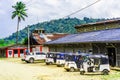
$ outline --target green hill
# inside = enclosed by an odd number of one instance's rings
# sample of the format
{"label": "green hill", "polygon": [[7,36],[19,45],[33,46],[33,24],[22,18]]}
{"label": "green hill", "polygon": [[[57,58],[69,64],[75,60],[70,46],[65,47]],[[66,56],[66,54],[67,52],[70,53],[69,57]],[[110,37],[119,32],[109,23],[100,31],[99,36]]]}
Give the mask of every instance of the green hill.
{"label": "green hill", "polygon": [[[74,27],[76,26],[74,25],[87,24],[85,23],[97,22],[102,20],[106,20],[104,19],[96,19],[84,17],[83,19],[73,18],[66,18],[53,20],[44,22],[31,25],[29,25],[25,28],[24,29],[19,31],[19,39],[18,37],[19,43],[22,43],[23,42],[26,37],[27,39],[27,27],[29,27],[30,33],[36,29],[43,28],[45,29],[46,33],[76,33],[76,31]],[[16,40],[16,32],[11,35],[3,39],[0,39],[0,46],[6,46],[12,44],[14,44]]]}

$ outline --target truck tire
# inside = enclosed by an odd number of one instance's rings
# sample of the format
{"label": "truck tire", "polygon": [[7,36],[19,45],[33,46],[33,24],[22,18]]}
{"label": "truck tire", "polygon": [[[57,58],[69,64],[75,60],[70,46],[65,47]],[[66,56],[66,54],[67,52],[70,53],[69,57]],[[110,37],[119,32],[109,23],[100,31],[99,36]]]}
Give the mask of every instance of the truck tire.
{"label": "truck tire", "polygon": [[46,65],[49,65],[51,63],[46,63]]}
{"label": "truck tire", "polygon": [[32,58],[30,58],[29,61],[30,63],[34,63],[34,59]]}
{"label": "truck tire", "polygon": [[29,61],[24,61],[27,63],[29,63]]}
{"label": "truck tire", "polygon": [[65,70],[68,72],[71,70],[67,69]]}

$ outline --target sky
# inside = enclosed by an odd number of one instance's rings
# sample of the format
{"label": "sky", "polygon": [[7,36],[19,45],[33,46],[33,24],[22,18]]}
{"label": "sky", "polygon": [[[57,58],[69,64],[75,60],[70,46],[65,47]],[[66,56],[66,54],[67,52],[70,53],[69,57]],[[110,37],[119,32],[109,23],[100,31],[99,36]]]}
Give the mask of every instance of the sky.
{"label": "sky", "polygon": [[[54,19],[65,18],[65,16],[66,16],[78,10],[79,10],[84,7],[93,3],[98,0],[0,0],[0,38],[4,38],[7,37],[13,33],[16,32],[17,26],[17,18],[13,19],[11,19],[12,12],[15,10],[11,7],[14,5],[15,5],[17,1],[21,1],[25,3],[26,4],[27,12],[28,17],[24,20],[26,21],[21,21],[19,30],[23,29],[24,28],[28,25],[36,24],[36,23],[40,22],[49,21]],[[79,12],[75,14],[70,16],[71,18],[75,17],[81,19],[85,17],[96,18],[120,18],[120,0],[100,0],[99,2]]]}

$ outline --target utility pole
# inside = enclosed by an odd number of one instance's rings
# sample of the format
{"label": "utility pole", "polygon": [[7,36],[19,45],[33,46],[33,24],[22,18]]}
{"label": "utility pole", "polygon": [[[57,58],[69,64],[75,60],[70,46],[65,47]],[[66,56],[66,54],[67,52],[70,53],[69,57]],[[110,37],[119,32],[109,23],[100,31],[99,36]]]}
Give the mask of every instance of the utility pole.
{"label": "utility pole", "polygon": [[29,25],[28,27],[28,54],[30,51],[30,44],[29,33]]}

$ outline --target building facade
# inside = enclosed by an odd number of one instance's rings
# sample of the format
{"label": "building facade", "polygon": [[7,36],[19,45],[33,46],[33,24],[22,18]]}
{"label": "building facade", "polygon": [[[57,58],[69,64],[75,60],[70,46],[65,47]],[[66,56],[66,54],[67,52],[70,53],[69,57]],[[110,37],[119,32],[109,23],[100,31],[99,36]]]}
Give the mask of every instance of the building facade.
{"label": "building facade", "polygon": [[45,33],[45,30],[43,29],[37,29],[33,31],[29,38],[29,43],[30,49],[29,49],[28,44],[28,40],[26,40],[24,44],[20,45],[13,45],[0,48],[0,57],[4,57],[8,58],[12,57],[13,58],[18,57],[22,57],[27,54],[25,53],[29,51],[28,50],[31,50],[28,52],[42,52],[46,53],[49,52],[49,47],[45,46],[43,46],[44,43],[49,41],[56,40],[57,39],[65,36],[69,34],[59,33],[53,33],[55,34],[49,33]]}
{"label": "building facade", "polygon": [[10,45],[12,46],[8,46],[1,48],[0,49],[0,57],[12,58],[23,57],[26,53],[24,52],[28,49],[27,48],[25,45]]}
{"label": "building facade", "polygon": [[[58,39],[59,38],[61,38],[69,34],[59,33],[45,33],[45,30],[43,29],[36,29],[38,30],[33,30],[35,31],[31,34],[30,39],[30,47],[32,52],[36,51],[45,52],[45,53],[49,52],[49,47],[47,46],[42,45],[46,42],[47,42]],[[27,42],[26,43],[27,45]]]}
{"label": "building facade", "polygon": [[54,41],[49,42],[44,45],[49,46],[50,50],[50,51],[54,51],[69,52],[74,52],[74,53],[79,51],[81,52],[97,54],[105,54],[109,56],[109,61],[111,66],[120,66],[120,19],[115,19],[117,20],[109,20],[101,22],[93,23],[82,25],[76,26],[75,28],[77,29],[78,33],[76,34],[72,34],[56,40]]}

